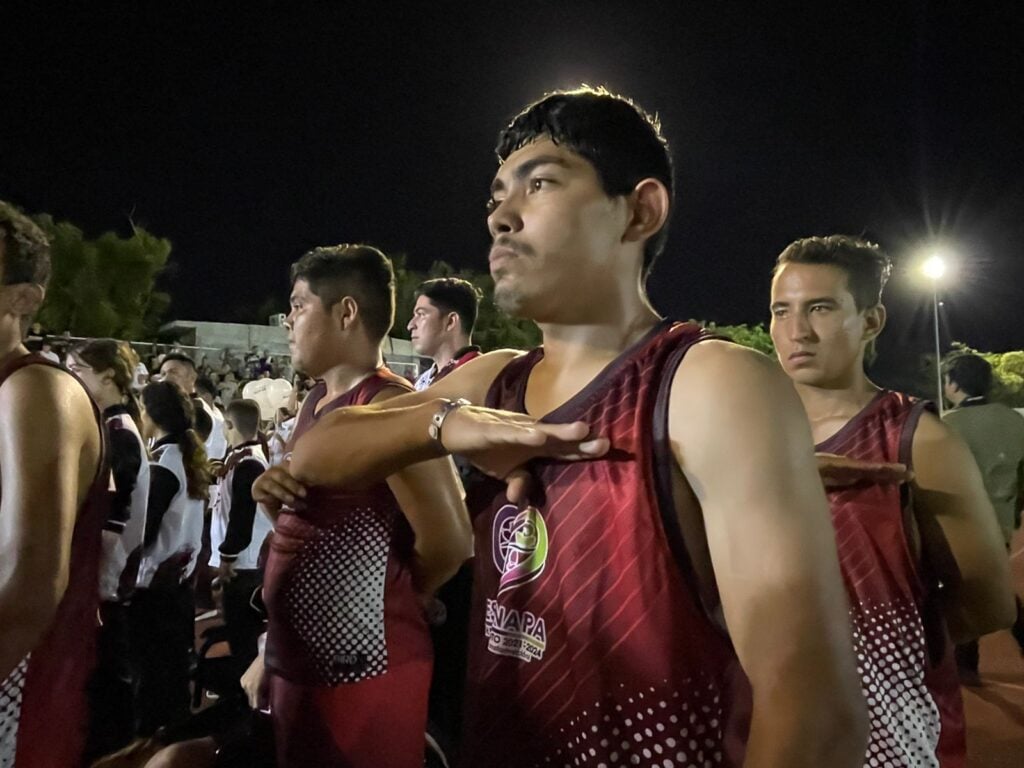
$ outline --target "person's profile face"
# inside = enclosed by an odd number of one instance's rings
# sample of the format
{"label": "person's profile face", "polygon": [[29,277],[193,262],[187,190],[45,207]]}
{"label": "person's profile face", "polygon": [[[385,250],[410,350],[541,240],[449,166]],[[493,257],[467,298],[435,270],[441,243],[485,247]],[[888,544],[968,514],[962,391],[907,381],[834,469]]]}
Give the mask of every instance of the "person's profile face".
{"label": "person's profile face", "polygon": [[98,399],[103,395],[110,380],[109,371],[105,377],[104,372],[99,372],[87,363],[71,354],[66,357],[65,366],[73,373],[78,376],[92,396]]}
{"label": "person's profile face", "polygon": [[164,381],[169,381],[177,385],[187,394],[191,394],[194,388],[196,377],[196,373],[193,367],[184,361],[176,360],[169,360],[164,362],[160,369],[160,373]]}
{"label": "person's profile face", "polygon": [[840,386],[860,373],[863,350],[868,339],[865,312],[858,310],[853,296],[849,290],[847,275],[840,267],[824,264],[790,263],[783,264],[773,280],[771,290],[771,316],[770,331],[779,361],[785,371],[794,381],[811,386]]}
{"label": "person's profile face", "polygon": [[326,360],[339,341],[335,322],[331,312],[325,309],[321,300],[311,289],[308,282],[303,279],[295,280],[290,297],[290,311],[285,321],[285,326],[288,331],[289,346],[294,366],[310,375],[317,376],[331,366]]}
{"label": "person's profile face", "polygon": [[427,296],[419,296],[416,301],[411,318],[407,326],[414,351],[419,355],[433,358],[437,352],[444,335],[444,318],[439,308]]}
{"label": "person's profile face", "polygon": [[625,196],[610,197],[605,193],[595,167],[583,157],[543,137],[513,152],[498,170],[492,183],[487,224],[493,241],[489,256],[490,273],[495,282],[495,302],[509,314],[542,322],[564,319],[572,313],[593,311],[596,296],[608,294],[608,283],[623,280],[625,266],[621,261],[624,232],[630,216]]}

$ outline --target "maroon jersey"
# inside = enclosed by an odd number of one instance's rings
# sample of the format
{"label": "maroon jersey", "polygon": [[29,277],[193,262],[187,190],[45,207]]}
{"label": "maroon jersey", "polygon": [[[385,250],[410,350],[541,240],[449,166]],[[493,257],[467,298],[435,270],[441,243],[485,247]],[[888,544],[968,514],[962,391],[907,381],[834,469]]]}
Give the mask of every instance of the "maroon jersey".
{"label": "maroon jersey", "polygon": [[[269,616],[266,668],[296,683],[330,685],[361,680],[384,673],[393,656],[398,649],[386,638],[386,627],[398,631],[408,622],[422,629],[428,649],[429,639],[412,583],[411,566],[413,535],[386,482],[358,492],[309,487],[304,510],[282,512],[276,523],[265,575],[264,594]],[[409,390],[409,382],[383,367],[346,393],[316,411],[327,389],[321,381],[308,394],[292,433],[287,450],[326,413],[342,407],[368,404],[387,385]]]}
{"label": "maroon jersey", "polygon": [[[725,747],[742,727],[733,719],[732,690],[744,681],[730,641],[705,608],[683,544],[672,499],[666,406],[670,379],[689,346],[707,337],[698,326],[664,322],[616,359],[582,391],[542,419],[550,423],[584,421],[611,441],[611,451],[599,460],[578,462],[538,461],[530,465],[537,483],[536,507],[518,508],[506,502],[503,487],[491,486],[490,498],[473,499],[476,551],[463,763],[468,766],[676,766],[734,765],[738,757]],[[523,413],[527,379],[544,352],[540,348],[510,363],[499,375],[488,394],[487,406]]]}
{"label": "maroon jersey", "polygon": [[[912,513],[908,488],[895,485],[861,484],[828,493],[843,577],[849,595],[857,664],[869,710],[871,735],[865,765],[871,768],[917,768],[921,766],[962,767],[966,760],[962,703],[951,647],[939,609],[931,576],[912,553],[908,531]],[[817,450],[867,461],[911,463],[911,441],[922,411],[931,405],[897,392],[882,391],[834,436],[817,446]]]}
{"label": "maroon jersey", "polygon": [[[422,765],[432,653],[429,631],[412,579],[413,533],[385,481],[358,492],[309,487],[303,510],[283,512],[276,522],[265,572],[264,597],[269,614],[265,664],[271,674],[271,702],[279,764],[317,767],[343,765],[355,768],[409,768]],[[316,410],[327,390],[322,381],[307,395],[286,451],[324,414],[341,407],[367,404],[387,385],[411,390],[408,382],[383,367],[345,394]]]}
{"label": "maroon jersey", "polygon": [[[80,764],[87,722],[86,684],[94,664],[99,593],[98,584],[102,529],[107,520],[109,508],[109,475],[104,457],[105,441],[102,445],[99,469],[84,503],[78,511],[72,536],[68,583],[52,624],[38,644],[0,685],[0,767],[35,768],[72,767]],[[59,365],[32,353],[13,361],[0,370],[0,385],[18,369],[34,364],[51,366],[73,376]],[[93,415],[102,441],[104,435],[100,412],[93,402]]]}

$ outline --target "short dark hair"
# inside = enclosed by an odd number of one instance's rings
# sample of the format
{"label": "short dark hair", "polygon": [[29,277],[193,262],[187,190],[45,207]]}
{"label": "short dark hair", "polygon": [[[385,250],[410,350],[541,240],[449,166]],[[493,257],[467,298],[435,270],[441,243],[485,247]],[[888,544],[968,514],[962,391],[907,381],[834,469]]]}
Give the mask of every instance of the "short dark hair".
{"label": "short dark hair", "polygon": [[969,397],[987,396],[990,392],[993,384],[993,373],[991,364],[980,356],[970,353],[961,353],[952,357],[943,364],[943,371],[951,383],[956,385]]}
{"label": "short dark hair", "polygon": [[7,285],[30,283],[45,286],[49,280],[51,268],[49,240],[42,230],[30,219],[7,202],[0,201],[0,273],[0,283]]}
{"label": "short dark hair", "polygon": [[[499,161],[503,163],[512,153],[538,139],[545,137],[581,156],[595,168],[605,193],[611,197],[627,195],[645,178],[654,178],[665,185],[671,202],[674,198],[674,184],[671,154],[657,117],[648,113],[628,98],[611,93],[605,89],[585,86],[574,90],[553,92],[525,107],[499,135],[496,151]],[[645,281],[657,258],[663,250],[668,236],[668,218],[664,226],[645,243],[642,276]]]}
{"label": "short dark hair", "polygon": [[482,295],[479,289],[467,280],[455,277],[442,277],[428,280],[420,284],[415,291],[415,299],[424,296],[434,304],[443,313],[455,312],[459,317],[463,332],[468,336],[472,334],[477,319],[479,302]]}
{"label": "short dark hair", "polygon": [[291,285],[300,279],[305,280],[327,310],[347,295],[357,302],[365,326],[372,339],[378,341],[384,338],[394,323],[395,279],[391,261],[379,250],[366,244],[342,244],[334,246],[313,248],[293,264],[290,271]]}
{"label": "short dark hair", "polygon": [[188,363],[195,371],[196,367],[195,361],[191,357],[186,354],[178,352],[168,352],[163,358],[160,363],[160,370],[166,362],[177,361]]}
{"label": "short dark hair", "polygon": [[891,260],[879,246],[857,237],[842,235],[832,235],[823,237],[808,237],[797,240],[786,247],[778,257],[773,276],[787,263],[823,264],[837,267],[846,274],[848,288],[853,297],[858,311],[873,307],[880,303],[883,289],[889,278],[892,268]]}
{"label": "short dark hair", "polygon": [[204,376],[197,378],[194,388],[197,393],[202,392],[216,398],[218,394],[217,389],[210,378]]}
{"label": "short dark hair", "polygon": [[225,415],[235,426],[240,433],[247,436],[255,435],[258,431],[261,424],[261,412],[259,404],[251,399],[238,399],[231,402],[227,407]]}

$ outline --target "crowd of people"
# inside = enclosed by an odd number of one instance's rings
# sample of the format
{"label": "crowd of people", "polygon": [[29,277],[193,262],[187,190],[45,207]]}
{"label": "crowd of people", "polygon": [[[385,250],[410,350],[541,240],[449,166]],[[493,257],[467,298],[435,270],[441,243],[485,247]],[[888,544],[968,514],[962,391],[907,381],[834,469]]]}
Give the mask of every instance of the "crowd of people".
{"label": "crowd of people", "polygon": [[[287,326],[293,367],[302,380],[273,418],[213,378],[237,374],[171,349],[144,368],[128,344],[104,339],[75,344],[50,359],[25,347],[25,334],[44,295],[48,269],[46,237],[15,209],[0,203],[0,503],[0,766],[280,766],[410,768],[417,766],[835,766],[965,766],[967,757],[960,683],[977,684],[977,637],[1011,625],[1024,650],[1024,621],[1010,586],[1006,549],[1024,501],[1024,419],[989,403],[982,359],[951,361],[945,379],[954,410],[942,421],[930,403],[876,386],[865,372],[887,320],[882,295],[892,264],[879,246],[843,235],[800,238],[779,254],[765,294],[777,361],[655,312],[645,294],[646,278],[665,244],[674,191],[671,155],[656,121],[632,102],[600,89],[551,94],[525,108],[500,134],[487,218],[496,301],[505,312],[537,321],[545,341],[538,349],[482,351],[471,343],[480,294],[467,281],[446,277],[421,284],[408,326],[414,350],[432,363],[412,382],[388,370],[380,347],[394,321],[394,274],[388,256],[365,243],[314,248],[292,264]],[[207,587],[223,623],[206,638],[227,642],[226,657],[197,652],[197,613],[205,609]],[[257,356],[247,375],[275,375],[273,360]]]}

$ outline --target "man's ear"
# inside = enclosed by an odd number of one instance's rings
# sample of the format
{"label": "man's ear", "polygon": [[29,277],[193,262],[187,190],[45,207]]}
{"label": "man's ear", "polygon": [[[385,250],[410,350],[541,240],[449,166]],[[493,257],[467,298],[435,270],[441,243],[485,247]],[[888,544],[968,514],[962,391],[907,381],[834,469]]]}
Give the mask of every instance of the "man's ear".
{"label": "man's ear", "polygon": [[12,314],[22,317],[29,317],[34,316],[42,304],[45,294],[45,290],[42,285],[31,283],[21,283],[7,287],[10,291],[10,305]]}
{"label": "man's ear", "polygon": [[664,227],[670,212],[670,196],[666,187],[661,181],[653,178],[647,178],[639,181],[630,195],[631,215],[622,239],[627,242],[641,241],[645,242],[655,235]]}
{"label": "man's ear", "polygon": [[887,317],[887,312],[883,304],[878,304],[866,310],[864,314],[865,320],[865,325],[863,341],[871,341],[876,339],[884,328]]}
{"label": "man's ear", "polygon": [[352,296],[345,296],[333,305],[331,312],[332,316],[339,325],[342,330],[349,330],[358,317],[359,313],[359,309],[357,301]]}
{"label": "man's ear", "polygon": [[445,331],[450,331],[454,330],[456,326],[459,321],[459,317],[457,313],[453,311],[454,312],[449,312],[445,319],[444,328]]}

